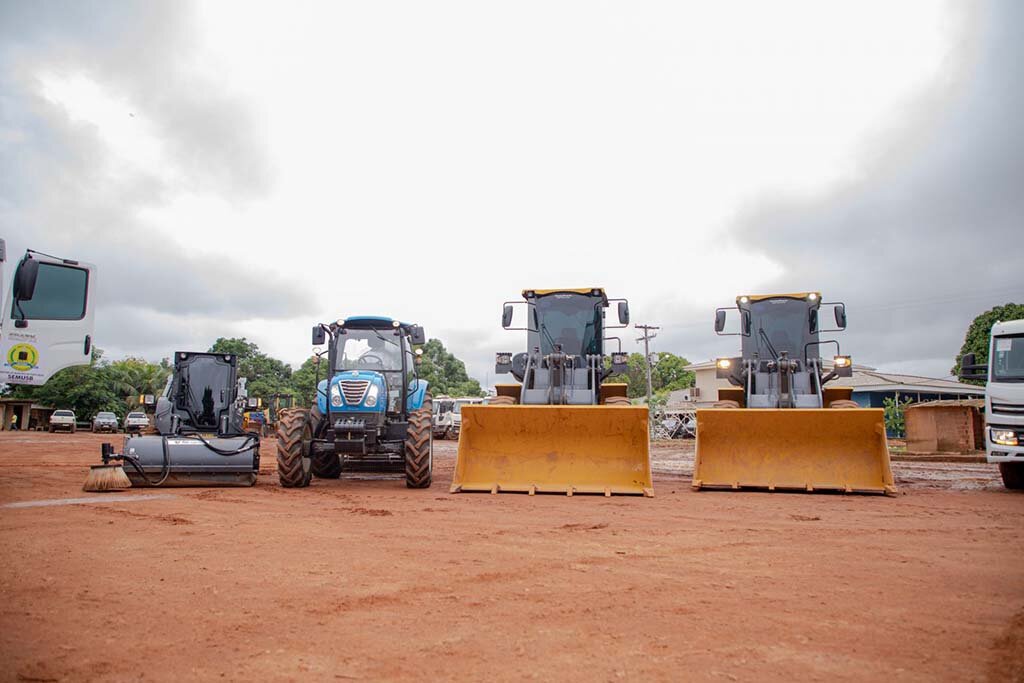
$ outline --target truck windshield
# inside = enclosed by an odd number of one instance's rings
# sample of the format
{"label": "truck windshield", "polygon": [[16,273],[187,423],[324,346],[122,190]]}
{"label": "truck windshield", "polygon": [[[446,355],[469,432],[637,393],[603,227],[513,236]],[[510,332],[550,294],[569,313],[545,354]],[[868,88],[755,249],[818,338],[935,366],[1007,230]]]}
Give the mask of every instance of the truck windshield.
{"label": "truck windshield", "polygon": [[337,337],[337,346],[335,356],[335,370],[401,371],[402,367],[401,349],[398,334],[392,329],[380,330],[372,329],[347,329]]}
{"label": "truck windshield", "polygon": [[1024,335],[1015,335],[1013,336],[1001,336],[993,339],[993,351],[994,355],[991,364],[992,380],[997,381],[1024,382]]}
{"label": "truck windshield", "polygon": [[601,299],[586,295],[571,293],[561,293],[544,296],[536,300],[535,307],[539,329],[541,352],[546,355],[553,352],[555,345],[560,345],[563,353],[575,356],[600,353]]}

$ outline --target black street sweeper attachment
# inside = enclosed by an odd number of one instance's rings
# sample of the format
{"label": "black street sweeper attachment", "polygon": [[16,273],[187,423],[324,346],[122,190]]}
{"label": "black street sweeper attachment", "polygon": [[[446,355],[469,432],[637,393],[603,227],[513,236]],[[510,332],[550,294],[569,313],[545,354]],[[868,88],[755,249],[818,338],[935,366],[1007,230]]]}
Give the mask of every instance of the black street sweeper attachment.
{"label": "black street sweeper attachment", "polygon": [[83,488],[87,491],[117,490],[133,486],[251,486],[255,484],[259,465],[259,436],[242,431],[242,414],[246,407],[245,379],[237,379],[236,357],[231,354],[176,352],[173,375],[164,393],[158,400],[154,419],[157,435],[126,436],[121,454],[115,453],[112,444],[104,443],[102,449],[102,465],[93,466]]}

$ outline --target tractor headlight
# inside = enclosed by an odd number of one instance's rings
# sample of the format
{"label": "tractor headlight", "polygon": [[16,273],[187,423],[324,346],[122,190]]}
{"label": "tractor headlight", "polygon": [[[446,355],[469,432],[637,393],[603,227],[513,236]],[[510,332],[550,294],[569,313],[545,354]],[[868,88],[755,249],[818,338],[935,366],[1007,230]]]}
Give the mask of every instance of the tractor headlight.
{"label": "tractor headlight", "polygon": [[330,397],[331,405],[334,407],[338,407],[342,406],[342,399],[339,386],[335,384],[331,386]]}
{"label": "tractor headlight", "polygon": [[367,407],[372,407],[376,406],[379,394],[379,389],[378,385],[374,384],[370,386],[363,404]]}
{"label": "tractor headlight", "polygon": [[1019,442],[1017,436],[1013,430],[991,428],[991,439],[996,444],[1006,446],[1017,446]]}
{"label": "tractor headlight", "polygon": [[732,365],[731,359],[727,358],[719,358],[716,362],[717,368],[723,370],[728,370]]}

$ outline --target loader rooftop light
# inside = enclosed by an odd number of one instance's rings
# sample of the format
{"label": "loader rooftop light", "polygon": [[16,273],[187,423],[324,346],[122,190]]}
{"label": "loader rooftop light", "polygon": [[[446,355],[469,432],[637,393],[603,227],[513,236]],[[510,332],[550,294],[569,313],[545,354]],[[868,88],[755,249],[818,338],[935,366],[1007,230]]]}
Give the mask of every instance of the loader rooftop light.
{"label": "loader rooftop light", "polygon": [[717,367],[724,370],[731,368],[731,359],[727,358],[719,358],[716,363]]}
{"label": "loader rooftop light", "polygon": [[500,365],[507,365],[512,363],[512,353],[506,353],[500,352],[496,354],[496,363]]}
{"label": "loader rooftop light", "polygon": [[818,294],[813,292],[808,294],[807,299],[812,302],[817,300],[818,298]]}
{"label": "loader rooftop light", "polygon": [[739,303],[743,304],[747,304],[750,300],[748,296],[742,296],[740,297],[739,298]]}

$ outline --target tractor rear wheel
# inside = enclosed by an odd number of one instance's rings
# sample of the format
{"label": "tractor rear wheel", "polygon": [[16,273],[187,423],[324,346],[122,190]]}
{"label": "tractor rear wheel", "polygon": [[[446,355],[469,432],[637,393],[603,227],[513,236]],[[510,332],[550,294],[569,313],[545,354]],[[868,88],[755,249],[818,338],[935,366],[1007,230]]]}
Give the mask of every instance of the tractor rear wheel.
{"label": "tractor rear wheel", "polygon": [[1005,488],[1013,490],[1024,489],[1024,463],[1012,462],[1003,462],[998,464],[1000,472]]}
{"label": "tractor rear wheel", "polygon": [[406,484],[408,488],[429,488],[432,480],[432,404],[430,394],[426,394],[420,408],[410,414],[405,443],[405,468]]}
{"label": "tractor rear wheel", "polygon": [[488,405],[515,405],[517,402],[515,398],[510,396],[497,396],[492,398],[488,400]]}
{"label": "tractor rear wheel", "polygon": [[310,441],[312,437],[312,426],[307,409],[297,408],[282,412],[277,434],[277,460],[280,485],[287,488],[301,488],[309,485],[312,473],[312,465],[309,455]]}
{"label": "tractor rear wheel", "polygon": [[[341,458],[337,455],[333,453],[321,453],[312,454],[311,470],[313,475],[319,478],[332,479],[339,479],[342,471]],[[321,421],[322,417],[318,409],[315,406],[310,412],[311,432],[316,436],[321,436],[317,433],[317,428]]]}

